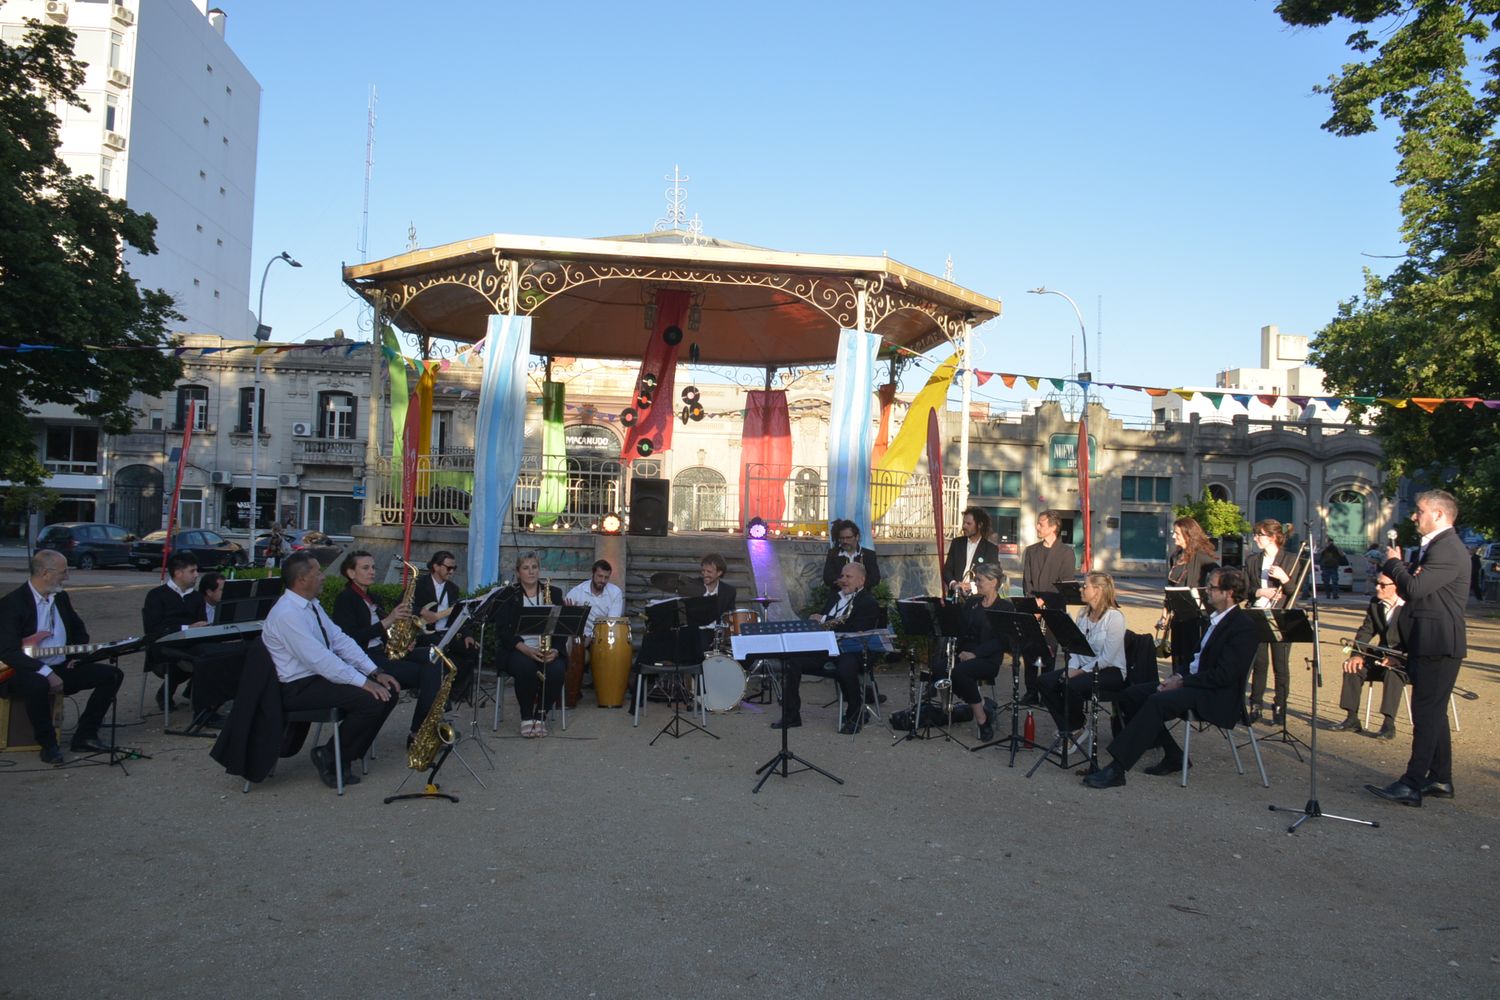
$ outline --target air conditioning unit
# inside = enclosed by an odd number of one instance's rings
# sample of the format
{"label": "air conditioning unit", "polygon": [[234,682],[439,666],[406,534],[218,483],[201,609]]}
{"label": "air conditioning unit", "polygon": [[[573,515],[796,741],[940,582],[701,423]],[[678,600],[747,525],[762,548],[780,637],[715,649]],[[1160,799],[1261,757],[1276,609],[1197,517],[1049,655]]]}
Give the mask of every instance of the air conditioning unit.
{"label": "air conditioning unit", "polygon": [[48,18],[59,23],[63,23],[67,21],[68,13],[68,4],[62,0],[47,0],[45,7],[45,13]]}
{"label": "air conditioning unit", "polygon": [[210,476],[210,480],[213,485],[230,485],[232,482],[232,473],[227,471],[213,471]]}
{"label": "air conditioning unit", "polygon": [[300,476],[296,474],[280,474],[278,477],[278,484],[282,487],[295,487],[299,484]]}
{"label": "air conditioning unit", "polygon": [[112,84],[122,88],[130,86],[131,77],[129,73],[117,68],[110,68],[108,71],[108,80]]}
{"label": "air conditioning unit", "polygon": [[112,131],[106,131],[104,134],[104,144],[109,147],[118,151],[124,151],[128,142],[124,136]]}
{"label": "air conditioning unit", "polygon": [[117,2],[113,5],[112,16],[114,20],[124,26],[130,26],[134,24],[136,19],[134,12]]}
{"label": "air conditioning unit", "polygon": [[313,428],[311,422],[300,421],[292,423],[292,433],[293,437],[311,437],[313,434]]}

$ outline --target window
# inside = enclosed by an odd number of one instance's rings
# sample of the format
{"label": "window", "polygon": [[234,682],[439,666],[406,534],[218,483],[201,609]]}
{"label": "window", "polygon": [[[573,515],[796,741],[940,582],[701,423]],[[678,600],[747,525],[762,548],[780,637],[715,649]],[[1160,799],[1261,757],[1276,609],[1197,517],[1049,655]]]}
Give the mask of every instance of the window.
{"label": "window", "polygon": [[990,515],[993,529],[997,537],[997,544],[1001,554],[1018,554],[1020,550],[1019,539],[1021,511],[1019,507],[985,507],[986,512]]}
{"label": "window", "polygon": [[180,491],[177,523],[180,528],[202,528],[204,521],[204,501],[202,488],[183,486]]}
{"label": "window", "polygon": [[1353,490],[1339,490],[1329,498],[1327,521],[1327,537],[1346,552],[1359,552],[1366,546],[1364,496]]}
{"label": "window", "polygon": [[106,194],[110,193],[112,178],[113,159],[108,157],[102,157],[99,178],[99,189]]}
{"label": "window", "polygon": [[1295,525],[1295,503],[1291,492],[1285,488],[1273,486],[1264,488],[1257,493],[1255,500],[1253,521],[1258,522],[1265,519],[1274,519],[1288,525]]}
{"label": "window", "polygon": [[430,455],[442,455],[447,454],[452,442],[452,429],[453,415],[452,411],[440,410],[434,410],[432,415],[431,428]]}
{"label": "window", "polygon": [[99,467],[99,431],[97,427],[64,425],[47,427],[44,463],[49,471],[56,474],[97,474]]}
{"label": "window", "polygon": [[975,469],[970,471],[970,482],[969,491],[971,495],[986,497],[997,497],[1009,499],[1020,499],[1022,484],[1022,475],[1020,471]]}
{"label": "window", "polygon": [[[318,415],[318,437],[326,439],[351,440],[355,438],[356,399],[350,394],[342,392],[324,392],[319,394]],[[434,436],[437,436],[436,420],[434,420]]]}
{"label": "window", "polygon": [[1167,477],[1123,476],[1121,480],[1121,502],[1150,503],[1167,503],[1171,501],[1171,491],[1172,479]]}
{"label": "window", "polygon": [[199,385],[180,385],[177,390],[176,418],[172,429],[179,431],[185,429],[190,403],[197,402],[197,416],[193,428],[196,433],[206,431],[208,427],[208,412],[207,408],[208,392],[207,387]]}
{"label": "window", "polygon": [[252,425],[252,412],[258,400],[258,418],[255,423],[260,433],[265,434],[265,389],[259,389],[257,401],[255,387],[242,387],[239,392],[238,418],[236,428],[237,433],[250,433]]}
{"label": "window", "polygon": [[1145,560],[1160,560],[1165,558],[1166,553],[1161,527],[1161,515],[1155,512],[1121,511],[1120,516],[1120,557],[1124,559]]}
{"label": "window", "polygon": [[123,44],[123,39],[121,35],[117,33],[111,32],[110,37],[110,44],[108,60],[108,67],[111,69],[120,69],[121,65]]}
{"label": "window", "polygon": [[353,526],[362,522],[362,501],[346,494],[305,494],[304,499],[304,515],[302,523],[305,528],[333,535],[348,534]]}
{"label": "window", "polygon": [[118,98],[111,93],[106,96],[106,103],[104,119],[104,126],[107,131],[120,131],[117,127],[118,117]]}

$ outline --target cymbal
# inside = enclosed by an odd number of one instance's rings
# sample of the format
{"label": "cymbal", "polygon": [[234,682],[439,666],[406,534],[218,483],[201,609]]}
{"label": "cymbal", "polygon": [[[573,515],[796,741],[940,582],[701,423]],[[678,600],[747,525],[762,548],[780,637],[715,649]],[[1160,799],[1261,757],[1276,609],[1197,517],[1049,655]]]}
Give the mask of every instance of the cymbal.
{"label": "cymbal", "polygon": [[762,596],[758,597],[753,597],[749,599],[749,603],[756,603],[764,605],[772,603],[778,603],[779,599],[773,597]]}
{"label": "cymbal", "polygon": [[656,589],[671,592],[677,592],[685,575],[676,572],[668,571],[660,571],[652,574],[649,579],[651,586]]}

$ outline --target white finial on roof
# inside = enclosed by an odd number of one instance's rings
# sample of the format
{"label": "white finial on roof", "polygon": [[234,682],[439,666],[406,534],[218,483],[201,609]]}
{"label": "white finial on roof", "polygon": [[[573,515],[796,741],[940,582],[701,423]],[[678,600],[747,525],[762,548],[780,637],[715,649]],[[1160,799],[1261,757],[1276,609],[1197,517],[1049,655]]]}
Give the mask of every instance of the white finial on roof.
{"label": "white finial on roof", "polygon": [[685,207],[686,201],[686,191],[683,186],[691,178],[680,174],[680,166],[674,165],[673,175],[663,177],[674,185],[667,191],[668,213],[664,218],[657,220],[654,229],[658,231],[677,230],[686,228],[687,216]]}

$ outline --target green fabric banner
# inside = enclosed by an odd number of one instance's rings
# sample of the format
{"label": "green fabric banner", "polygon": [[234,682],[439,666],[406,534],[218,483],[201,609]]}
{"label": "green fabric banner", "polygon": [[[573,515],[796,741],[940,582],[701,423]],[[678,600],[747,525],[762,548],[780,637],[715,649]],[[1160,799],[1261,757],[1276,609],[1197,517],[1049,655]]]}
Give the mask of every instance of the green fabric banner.
{"label": "green fabric banner", "polygon": [[401,486],[401,465],[403,457],[403,442],[406,414],[409,403],[409,390],[407,380],[407,368],[394,332],[389,325],[382,325],[383,353],[386,359],[391,389],[391,400],[390,411],[392,431],[391,463],[393,490],[399,497]]}
{"label": "green fabric banner", "polygon": [[534,524],[539,527],[551,527],[558,519],[558,515],[565,511],[567,496],[566,445],[563,424],[565,409],[565,384],[548,381],[543,383],[542,476]]}

